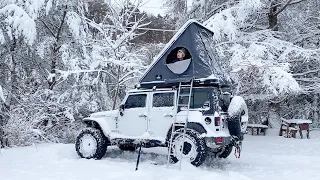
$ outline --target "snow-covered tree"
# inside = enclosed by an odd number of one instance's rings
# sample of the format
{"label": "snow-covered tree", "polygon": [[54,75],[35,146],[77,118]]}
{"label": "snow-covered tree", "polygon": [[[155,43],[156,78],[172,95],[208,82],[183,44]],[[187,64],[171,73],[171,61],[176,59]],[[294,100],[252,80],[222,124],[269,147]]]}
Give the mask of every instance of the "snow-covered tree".
{"label": "snow-covered tree", "polygon": [[[69,59],[78,58],[82,58],[87,55],[84,46],[86,38],[86,30],[87,26],[83,20],[83,16],[85,15],[86,11],[86,4],[81,0],[79,1],[75,0],[69,1],[61,0],[51,2],[50,9],[46,9],[45,15],[39,19],[39,26],[50,36],[42,36],[39,38],[43,41],[37,46],[38,53],[42,58],[46,58],[50,59],[50,63],[48,79],[49,89],[53,89],[56,84],[56,69],[62,68],[62,67]],[[68,53],[68,57],[64,56]],[[59,65],[60,62],[63,61],[63,63]]]}
{"label": "snow-covered tree", "polygon": [[171,20],[171,22],[174,22],[174,24],[177,29],[183,25],[188,19],[188,13],[187,15],[188,9],[188,4],[187,0],[166,0],[163,2],[163,6],[169,9],[166,12],[169,16]]}
{"label": "snow-covered tree", "polygon": [[143,27],[149,23],[142,23],[144,20],[144,16],[137,18],[136,14],[140,12],[136,11],[140,5],[141,1],[136,4],[122,4],[120,6],[113,6],[109,4],[109,9],[103,21],[99,24],[89,19],[86,19],[90,27],[99,31],[90,38],[89,45],[90,56],[83,60],[75,59],[68,65],[69,71],[59,71],[62,79],[70,74],[74,74],[79,77],[79,74],[83,74],[82,79],[83,80],[92,85],[98,85],[101,80],[105,82],[103,86],[108,90],[109,97],[113,100],[112,106],[113,110],[116,107],[121,89],[124,90],[125,87],[131,87],[135,84],[131,83],[140,76],[144,66],[138,51],[132,47],[132,40],[138,36],[137,29]]}
{"label": "snow-covered tree", "polygon": [[300,92],[301,88],[292,74],[292,64],[293,60],[308,61],[319,55],[317,51],[312,49],[305,49],[285,40],[285,34],[279,32],[275,32],[272,28],[260,30],[253,28],[259,19],[258,13],[265,7],[265,3],[259,0],[243,0],[231,8],[226,9],[215,15],[205,22],[206,26],[214,30],[216,43],[214,46],[218,49],[219,55],[229,62],[230,72],[237,84],[236,93],[244,95],[247,99],[268,101],[272,104],[277,104],[289,94]]}
{"label": "snow-covered tree", "polygon": [[[36,104],[45,107],[49,106],[50,98],[43,98],[49,102],[39,101],[35,98],[33,94],[41,92],[41,83],[47,81],[41,81],[40,74],[44,75],[44,79],[52,69],[46,65],[50,63],[52,55],[45,54],[50,51],[51,46],[55,42],[58,50],[61,42],[70,44],[71,38],[76,45],[81,44],[77,39],[83,40],[81,36],[81,29],[77,29],[79,17],[75,11],[82,12],[84,4],[77,0],[72,1],[58,0],[20,0],[12,1],[8,0],[0,5],[0,51],[1,55],[0,60],[0,84],[3,88],[6,96],[6,100],[5,104],[0,104],[0,134],[2,131],[0,142],[4,136],[8,138],[14,132],[7,125],[14,127],[23,122],[30,126],[20,128],[30,128],[20,132],[22,136],[32,134],[29,130],[37,127],[31,126],[36,120],[25,116],[25,113],[31,112]],[[65,16],[65,21],[62,28],[57,28],[59,32],[55,32],[56,28],[52,28],[47,31],[43,31],[46,24],[50,28],[51,25],[55,27],[54,23],[61,19],[59,15],[64,13],[63,9],[59,9],[59,7],[68,7],[69,9]],[[50,116],[50,111],[42,110],[43,116],[47,116],[46,121],[41,128],[48,128],[47,123],[56,123],[60,120],[54,116]],[[61,41],[55,41],[57,39],[52,38],[52,32],[64,35]],[[58,56],[62,53],[54,54],[54,59],[61,65],[61,61]],[[58,136],[55,132],[51,132],[48,136]],[[66,125],[70,122],[62,121],[61,126]],[[64,111],[63,107],[57,111]],[[56,35],[58,39],[63,36]]]}
{"label": "snow-covered tree", "polygon": [[3,48],[1,53],[2,55],[2,60],[7,66],[8,75],[6,78],[8,79],[8,83],[5,87],[7,91],[11,92],[10,96],[8,99],[7,103],[11,104],[14,99],[17,99],[12,97],[18,93],[18,73],[17,68],[20,59],[16,57],[19,50],[22,50],[19,48],[25,44],[28,46],[30,46],[34,43],[36,35],[36,25],[34,21],[25,10],[21,7],[15,4],[8,4],[0,9],[0,47]]}
{"label": "snow-covered tree", "polygon": [[230,63],[230,71],[233,75],[233,78],[238,82],[237,93],[244,94],[253,94],[278,95],[284,92],[296,91],[299,87],[288,71],[290,71],[288,61],[288,59],[292,51],[300,53],[304,53],[303,49],[296,47],[285,41],[280,40],[274,37],[276,34],[272,31],[269,30],[248,32],[243,30],[251,20],[253,14],[260,10],[262,3],[258,0],[244,0],[232,8],[227,9],[209,19],[205,24],[214,31],[216,43],[215,46],[219,51],[221,55],[226,57]]}

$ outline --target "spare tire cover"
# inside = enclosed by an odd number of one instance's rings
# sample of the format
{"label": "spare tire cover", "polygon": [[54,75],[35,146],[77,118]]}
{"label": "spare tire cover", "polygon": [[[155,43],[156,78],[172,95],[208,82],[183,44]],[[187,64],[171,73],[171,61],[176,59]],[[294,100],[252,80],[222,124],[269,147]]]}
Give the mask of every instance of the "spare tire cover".
{"label": "spare tire cover", "polygon": [[240,121],[241,131],[242,133],[246,133],[245,132],[247,128],[248,122],[248,109],[244,99],[242,97],[238,96],[234,96],[232,99],[228,108],[228,113],[231,118],[231,119],[235,120],[239,120],[239,118],[235,118],[238,116],[239,117],[240,115]]}

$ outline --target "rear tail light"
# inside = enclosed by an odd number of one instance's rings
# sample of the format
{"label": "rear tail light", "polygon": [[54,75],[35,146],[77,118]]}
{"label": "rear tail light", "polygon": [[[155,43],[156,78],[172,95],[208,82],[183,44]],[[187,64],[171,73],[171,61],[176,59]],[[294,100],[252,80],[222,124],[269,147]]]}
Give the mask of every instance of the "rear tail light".
{"label": "rear tail light", "polygon": [[223,141],[222,137],[217,137],[216,140],[217,143],[222,143]]}
{"label": "rear tail light", "polygon": [[220,120],[221,120],[220,116],[216,117],[215,118],[215,126],[220,126]]}

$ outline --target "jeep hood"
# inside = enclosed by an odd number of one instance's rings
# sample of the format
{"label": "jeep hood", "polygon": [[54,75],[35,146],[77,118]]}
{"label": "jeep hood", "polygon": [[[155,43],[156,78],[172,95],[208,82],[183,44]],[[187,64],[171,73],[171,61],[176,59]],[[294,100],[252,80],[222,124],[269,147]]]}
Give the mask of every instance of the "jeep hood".
{"label": "jeep hood", "polygon": [[106,111],[98,112],[90,114],[90,117],[93,118],[109,117],[115,117],[117,116],[119,111],[117,110],[113,110],[111,111]]}

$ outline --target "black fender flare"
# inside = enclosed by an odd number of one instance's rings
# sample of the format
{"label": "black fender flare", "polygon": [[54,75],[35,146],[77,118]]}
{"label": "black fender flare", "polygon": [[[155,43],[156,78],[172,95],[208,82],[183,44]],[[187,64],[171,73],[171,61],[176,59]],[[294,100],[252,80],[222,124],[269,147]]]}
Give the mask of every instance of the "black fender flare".
{"label": "black fender flare", "polygon": [[84,120],[81,122],[84,122],[88,128],[89,127],[94,128],[99,130],[102,131],[102,129],[100,125],[98,125],[100,124],[93,120]]}
{"label": "black fender flare", "polygon": [[99,123],[93,120],[87,119],[81,121],[84,123],[85,123],[88,128],[93,128],[97,129],[102,132],[102,134],[106,141],[108,146],[112,144],[110,144],[110,139],[104,135],[103,129],[101,127]]}
{"label": "black fender flare", "polygon": [[[188,122],[187,127],[188,129],[192,129],[200,133],[200,134],[207,133],[207,132],[203,126],[199,123],[193,122]],[[172,124],[167,133],[166,139],[166,143],[168,143],[170,140],[172,129],[173,125]],[[181,128],[183,127],[176,127],[175,131],[176,130]]]}

